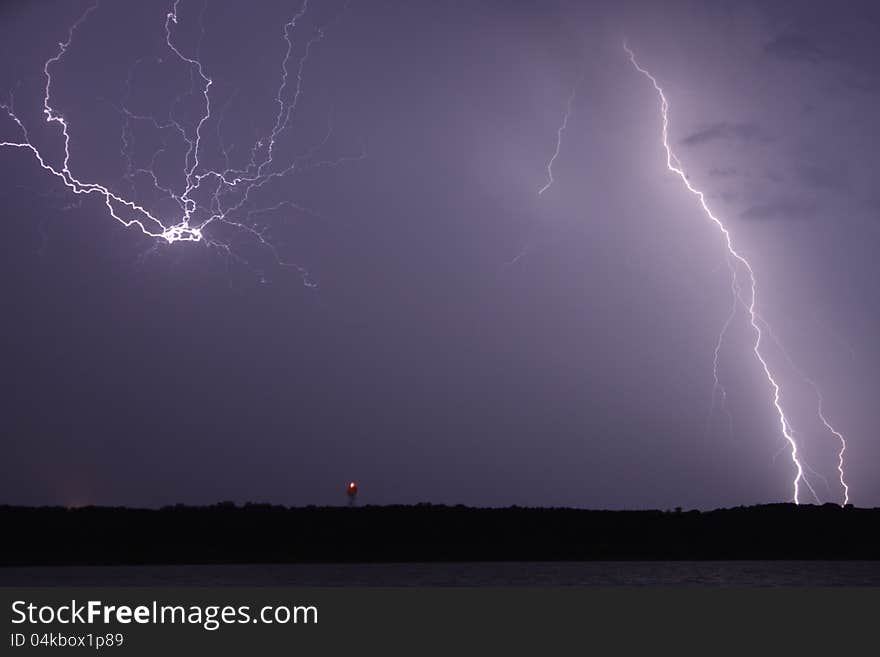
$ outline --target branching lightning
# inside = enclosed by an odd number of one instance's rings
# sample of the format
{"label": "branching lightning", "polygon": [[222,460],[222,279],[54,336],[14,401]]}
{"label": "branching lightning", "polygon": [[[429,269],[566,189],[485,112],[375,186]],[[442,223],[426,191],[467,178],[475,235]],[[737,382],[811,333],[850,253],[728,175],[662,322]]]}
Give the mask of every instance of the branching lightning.
{"label": "branching lightning", "polygon": [[572,112],[573,103],[576,96],[578,85],[575,84],[572,89],[567,101],[561,124],[557,130],[557,141],[555,150],[546,167],[547,173],[547,181],[543,187],[538,192],[539,197],[554,184],[553,170],[553,166],[560,153],[561,149],[563,133],[567,127],[568,122]]}
{"label": "branching lightning", "polygon": [[[259,191],[274,181],[308,170],[334,166],[366,157],[363,153],[323,160],[319,154],[334,133],[331,120],[321,138],[305,153],[283,159],[278,141],[291,126],[304,92],[307,65],[315,48],[325,39],[325,27],[301,26],[310,10],[309,0],[304,0],[280,29],[284,45],[271,112],[271,128],[253,142],[246,164],[237,168],[231,165],[231,149],[223,142],[222,127],[227,105],[217,105],[215,82],[210,69],[200,56],[204,9],[199,16],[200,36],[196,44],[180,43],[178,33],[180,0],[173,0],[164,18],[164,44],[170,57],[188,70],[192,85],[188,93],[198,98],[202,109],[195,120],[183,121],[175,118],[173,108],[187,93],[178,96],[165,118],[140,114],[128,106],[137,69],[145,57],[132,64],[119,110],[123,118],[120,153],[131,190],[126,194],[106,183],[92,181],[74,171],[71,138],[73,128],[53,99],[53,79],[81,28],[100,7],[97,0],[69,28],[57,51],[43,63],[42,111],[45,121],[56,132],[64,155],[53,159],[43,154],[29,134],[28,123],[17,112],[12,94],[0,106],[17,133],[17,138],[0,141],[0,147],[29,151],[42,169],[58,179],[78,199],[94,195],[102,199],[108,215],[124,227],[135,229],[158,245],[185,242],[202,243],[238,257],[230,245],[212,232],[213,226],[224,226],[245,234],[270,251],[277,263],[297,269],[306,285],[315,285],[305,268],[282,260],[257,217],[286,207],[298,212],[310,212],[292,200],[258,202]],[[633,67],[651,82],[659,100],[666,164],[699,203],[708,220],[718,228],[726,246],[733,302],[715,346],[713,362],[713,405],[718,391],[723,405],[727,395],[719,377],[719,357],[726,334],[740,306],[745,309],[754,338],[752,350],[769,387],[778,422],[794,468],[793,501],[800,504],[803,485],[818,501],[818,496],[804,472],[809,469],[799,453],[797,435],[782,405],[782,390],[763,351],[765,333],[779,343],[757,311],[758,289],[755,273],[747,258],[735,249],[728,227],[709,207],[704,192],[694,187],[669,142],[669,103],[656,78],[639,64],[634,53],[625,42],[623,47]],[[823,397],[813,380],[803,377],[816,393],[818,419],[840,444],[837,466],[844,502],[848,504],[850,490],[845,477],[844,458],[847,447],[846,438],[828,421],[823,408]],[[137,163],[132,150],[133,126],[146,123],[161,136],[162,145],[146,163]],[[571,89],[557,133],[556,147],[546,166],[547,182],[537,191],[540,197],[555,183],[553,167],[561,152],[563,136],[569,122],[577,92],[578,84]],[[177,183],[164,182],[156,171],[157,160],[164,154],[171,140],[180,140],[185,152],[175,172]],[[138,197],[134,180],[146,180],[163,201],[170,201],[175,210],[169,218]],[[214,169],[206,165],[205,143],[214,131],[225,166]],[[293,38],[304,31],[308,33],[302,45]]]}
{"label": "branching lightning", "polygon": [[719,359],[725,336],[736,316],[737,311],[741,301],[741,292],[738,287],[734,269],[728,257],[728,266],[732,272],[731,281],[732,303],[730,311],[719,333],[713,353],[713,387],[709,416],[710,420],[715,407],[716,398],[720,395],[721,407],[728,420],[728,427],[731,434],[733,430],[733,420],[727,405],[727,390],[721,382],[719,374]]}
{"label": "branching lightning", "polygon": [[837,454],[837,468],[839,481],[843,494],[843,507],[849,503],[849,486],[846,481],[844,462],[844,457],[847,447],[846,440],[842,433],[829,422],[823,411],[824,399],[818,384],[801,370],[784,347],[769,325],[764,322],[767,333],[774,342],[794,372],[803,379],[812,390],[816,399],[816,413],[817,417],[827,431],[834,436],[839,444],[839,450]]}
{"label": "branching lightning", "polygon": [[[12,97],[0,107],[18,128],[22,138],[16,141],[1,141],[0,146],[30,151],[43,169],[60,179],[73,195],[100,195],[110,216],[125,227],[138,229],[144,235],[160,243],[201,242],[235,256],[231,246],[210,233],[211,224],[222,224],[248,234],[273,254],[277,263],[297,269],[306,285],[315,285],[304,268],[280,259],[276,249],[254,217],[286,206],[302,212],[306,210],[290,200],[262,207],[256,205],[253,196],[267,183],[304,170],[330,166],[365,157],[363,153],[331,160],[314,159],[332,135],[332,122],[319,143],[306,153],[283,161],[279,159],[276,147],[279,136],[290,127],[304,89],[304,70],[314,46],[324,38],[324,29],[313,26],[298,59],[294,58],[293,32],[309,10],[309,0],[304,0],[293,16],[282,27],[282,37],[286,45],[275,101],[277,109],[271,131],[253,143],[248,164],[238,169],[231,167],[229,150],[223,142],[221,131],[224,108],[216,114],[213,104],[212,88],[214,81],[198,53],[204,35],[203,10],[199,16],[200,38],[188,54],[186,46],[175,41],[181,0],[174,0],[164,19],[165,44],[173,57],[190,71],[193,88],[203,98],[203,110],[192,126],[175,119],[172,108],[166,121],[138,114],[125,106],[139,60],[130,69],[121,111],[124,118],[121,154],[128,170],[124,177],[132,184],[132,194],[125,196],[105,184],[85,180],[73,172],[71,166],[71,124],[54,106],[52,96],[53,72],[71,47],[77,32],[100,5],[96,0],[69,29],[57,52],[43,64],[45,81],[42,108],[46,122],[58,127],[64,154],[60,164],[51,163],[31,141],[25,122],[16,113]],[[130,148],[133,123],[146,122],[162,135],[163,146],[147,166],[135,167]],[[178,172],[182,192],[175,192],[172,184],[161,185],[154,167],[156,160],[163,152],[170,138],[182,139],[186,150]],[[136,198],[133,181],[137,177],[146,177],[163,199],[173,201],[178,211],[173,220],[164,219]],[[208,125],[216,120],[216,132],[226,166],[223,170],[208,169],[202,158]]]}
{"label": "branching lightning", "polygon": [[[757,282],[754,271],[748,260],[734,248],[731,234],[721,219],[712,212],[707,203],[704,193],[693,186],[669,143],[669,104],[661,87],[655,77],[639,64],[633,52],[624,41],[623,47],[633,67],[650,81],[659,98],[662,121],[662,143],[666,153],[667,168],[679,177],[689,192],[697,198],[705,215],[718,229],[722,235],[730,258],[730,267],[733,279],[732,284],[734,293],[746,309],[754,335],[753,352],[766,378],[772,393],[772,403],[776,411],[782,434],[789,446],[791,460],[795,470],[795,475],[792,482],[794,503],[799,504],[800,500],[802,483],[809,489],[814,498],[818,499],[814,489],[804,475],[804,466],[798,453],[798,445],[781,401],[781,388],[762,352],[762,340],[761,319],[757,311]],[[738,275],[740,267],[744,268],[748,276],[748,296],[743,299],[743,293],[738,281]],[[731,320],[732,314],[725,324],[719,344]],[[715,375],[717,383],[717,355],[720,345],[716,350]]]}
{"label": "branching lightning", "polygon": [[840,444],[840,449],[838,453],[838,460],[837,467],[839,475],[839,480],[844,493],[844,497],[843,506],[849,505],[849,486],[846,482],[844,472],[844,455],[846,451],[847,445],[846,441],[843,435],[829,423],[824,414],[822,406],[823,402],[822,396],[818,389],[812,381],[808,380],[813,387],[818,399],[817,410],[817,415],[827,430],[837,438]]}

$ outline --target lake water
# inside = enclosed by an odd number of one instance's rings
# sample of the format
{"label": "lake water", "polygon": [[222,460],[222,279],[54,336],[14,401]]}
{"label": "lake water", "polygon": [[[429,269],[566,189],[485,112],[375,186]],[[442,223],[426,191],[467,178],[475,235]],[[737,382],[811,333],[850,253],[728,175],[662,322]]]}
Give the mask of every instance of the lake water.
{"label": "lake water", "polygon": [[384,564],[296,564],[153,566],[127,566],[0,568],[0,586],[368,586],[731,586],[880,586],[880,561],[735,561],[619,562],[600,562],[408,563]]}

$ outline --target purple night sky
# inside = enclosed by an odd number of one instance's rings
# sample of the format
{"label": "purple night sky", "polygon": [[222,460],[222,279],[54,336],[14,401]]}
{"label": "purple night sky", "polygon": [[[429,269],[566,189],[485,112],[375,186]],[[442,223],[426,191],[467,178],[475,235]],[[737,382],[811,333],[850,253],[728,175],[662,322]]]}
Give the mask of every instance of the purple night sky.
{"label": "purple night sky", "polygon": [[[199,241],[170,243],[113,219],[100,193],[76,194],[19,144],[28,141],[56,171],[64,165],[62,125],[44,120],[45,66],[92,1],[3,2],[0,11],[0,187],[4,230],[0,275],[4,312],[0,503],[143,505],[253,500],[287,504],[345,504],[345,485],[357,479],[361,503],[444,503],[625,508],[713,507],[790,500],[795,470],[742,303],[730,323],[718,355],[719,388],[713,389],[713,351],[733,305],[726,246],[696,198],[666,166],[658,94],[623,52],[624,38],[669,100],[669,141],[691,185],[700,189],[755,272],[766,356],[809,483],[821,502],[842,503],[838,438],[822,425],[810,380],[822,391],[824,416],[847,440],[844,467],[851,503],[880,507],[880,446],[875,420],[880,392],[880,257],[877,106],[880,99],[880,7],[871,2],[609,2],[345,0],[238,2],[195,0],[164,1],[105,1],[80,24],[62,57],[51,65],[51,108],[69,126],[72,176],[146,208],[152,235],[181,222],[189,179]],[[210,115],[205,118],[204,79],[210,79]],[[800,502],[816,502],[803,484]]]}

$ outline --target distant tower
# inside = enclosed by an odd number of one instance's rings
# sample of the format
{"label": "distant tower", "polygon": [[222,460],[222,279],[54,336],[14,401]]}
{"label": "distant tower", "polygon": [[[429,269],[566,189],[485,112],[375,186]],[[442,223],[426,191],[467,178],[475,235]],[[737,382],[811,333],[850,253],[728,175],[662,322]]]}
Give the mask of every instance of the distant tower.
{"label": "distant tower", "polygon": [[349,498],[349,506],[353,506],[355,504],[358,487],[356,481],[351,481],[347,487],[347,494]]}

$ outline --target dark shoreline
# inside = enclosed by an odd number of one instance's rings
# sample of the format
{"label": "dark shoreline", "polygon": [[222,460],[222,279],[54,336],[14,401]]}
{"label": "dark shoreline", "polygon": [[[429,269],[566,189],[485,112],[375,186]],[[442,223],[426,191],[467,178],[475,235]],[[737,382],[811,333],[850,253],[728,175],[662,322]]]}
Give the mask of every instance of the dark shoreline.
{"label": "dark shoreline", "polygon": [[174,506],[156,510],[112,507],[0,507],[0,522],[5,540],[0,543],[0,566],[196,564],[490,562],[626,560],[880,560],[880,510],[806,505],[778,504],[705,511],[601,511],[558,508],[477,508],[439,505],[339,507],[287,507],[258,504],[239,506],[227,503],[206,507]]}

